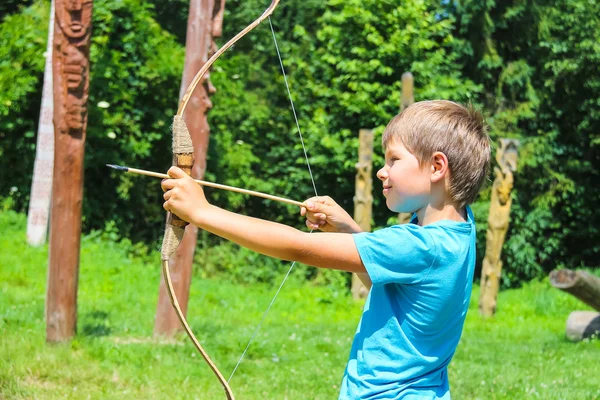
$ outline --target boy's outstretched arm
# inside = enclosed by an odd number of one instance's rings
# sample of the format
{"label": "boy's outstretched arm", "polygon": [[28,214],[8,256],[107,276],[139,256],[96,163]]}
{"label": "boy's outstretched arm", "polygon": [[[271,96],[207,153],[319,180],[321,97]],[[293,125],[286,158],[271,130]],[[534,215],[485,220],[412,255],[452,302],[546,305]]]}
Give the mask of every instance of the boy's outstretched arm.
{"label": "boy's outstretched arm", "polygon": [[295,261],[318,267],[343,270],[351,272],[362,273],[366,272],[351,235],[344,233],[329,233],[309,234],[282,224],[233,213],[209,204],[201,187],[179,168],[173,167],[167,173],[175,179],[163,180],[162,185],[165,200],[164,209],[201,228],[259,253],[286,260]]}

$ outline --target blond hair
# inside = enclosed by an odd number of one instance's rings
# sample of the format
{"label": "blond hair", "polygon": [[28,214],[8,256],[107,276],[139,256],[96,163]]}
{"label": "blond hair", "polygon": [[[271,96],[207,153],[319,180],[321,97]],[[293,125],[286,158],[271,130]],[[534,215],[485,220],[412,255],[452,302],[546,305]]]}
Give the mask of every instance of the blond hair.
{"label": "blond hair", "polygon": [[490,159],[490,143],[487,126],[481,113],[470,105],[466,107],[450,101],[435,100],[414,103],[391,120],[384,131],[382,142],[384,149],[392,142],[399,140],[419,161],[421,165],[429,161],[434,152],[442,152],[447,156],[450,173],[449,182],[449,194],[455,206],[462,207],[473,202],[488,176]]}

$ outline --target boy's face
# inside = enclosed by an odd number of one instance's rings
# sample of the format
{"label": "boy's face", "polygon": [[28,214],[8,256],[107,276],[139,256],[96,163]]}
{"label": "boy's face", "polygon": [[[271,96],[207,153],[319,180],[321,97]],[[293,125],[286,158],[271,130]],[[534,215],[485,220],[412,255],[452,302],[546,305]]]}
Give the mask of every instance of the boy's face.
{"label": "boy's face", "polygon": [[431,192],[431,168],[430,163],[425,163],[421,167],[417,158],[407,150],[401,142],[397,140],[388,143],[385,153],[385,165],[377,173],[377,177],[382,181],[383,187],[383,193],[386,198],[386,204],[391,211],[398,212],[415,212],[420,209],[429,204]]}

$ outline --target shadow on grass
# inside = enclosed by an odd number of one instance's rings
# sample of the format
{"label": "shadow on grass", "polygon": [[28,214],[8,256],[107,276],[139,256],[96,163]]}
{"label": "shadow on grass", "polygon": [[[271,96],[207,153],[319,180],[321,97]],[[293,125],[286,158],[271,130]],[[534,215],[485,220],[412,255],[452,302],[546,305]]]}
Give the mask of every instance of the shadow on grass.
{"label": "shadow on grass", "polygon": [[104,311],[93,311],[83,315],[81,320],[86,321],[82,324],[82,328],[80,334],[82,336],[94,337],[98,337],[107,336],[111,334],[112,330],[110,326],[109,313]]}

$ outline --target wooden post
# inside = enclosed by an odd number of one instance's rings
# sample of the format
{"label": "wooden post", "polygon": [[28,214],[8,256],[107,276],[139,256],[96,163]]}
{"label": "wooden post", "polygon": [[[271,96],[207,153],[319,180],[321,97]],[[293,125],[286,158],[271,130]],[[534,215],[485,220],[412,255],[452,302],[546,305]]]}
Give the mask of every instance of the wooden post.
{"label": "wooden post", "polygon": [[[400,104],[400,112],[404,111],[407,107],[414,103],[414,96],[413,92],[414,84],[414,80],[413,76],[411,72],[406,72],[402,74],[402,86]],[[399,224],[404,224],[410,222],[412,217],[412,213],[399,213],[398,218]]]}
{"label": "wooden post", "polygon": [[479,304],[480,314],[486,317],[494,316],[497,306],[497,297],[499,289],[499,284],[502,268],[501,253],[509,223],[510,210],[512,202],[511,195],[514,181],[513,174],[517,169],[518,149],[519,141],[508,139],[500,139],[500,145],[496,154],[496,159],[499,167],[494,168],[496,177],[493,184],[488,223],[486,246],[486,252],[483,262],[481,278],[481,288]]}
{"label": "wooden post", "polygon": [[[180,99],[183,95],[196,74],[216,50],[216,45],[213,39],[221,36],[225,0],[190,0],[186,40],[186,56],[180,92]],[[210,130],[207,119],[207,115],[212,106],[210,95],[216,91],[207,73],[204,82],[198,86],[192,95],[183,116],[191,136],[194,147],[194,163],[190,174],[197,179],[203,179],[206,168],[206,156],[209,142]],[[198,227],[188,224],[182,242],[169,262],[173,286],[184,316],[187,312],[194,254],[197,240]],[[161,278],[154,330],[155,335],[172,336],[183,329],[171,303],[164,280]]]}
{"label": "wooden post", "polygon": [[[371,230],[372,207],[373,200],[372,191],[372,169],[373,147],[373,130],[361,129],[359,132],[359,152],[358,156],[359,160],[356,166],[357,172],[355,180],[354,215],[355,220],[362,230],[366,232]],[[356,274],[352,275],[352,287],[351,289],[354,299],[366,298],[368,291]]]}
{"label": "wooden post", "polygon": [[51,7],[47,45],[43,87],[37,138],[36,145],[36,152],[27,221],[27,243],[32,246],[40,246],[46,243],[51,200],[54,157],[53,97],[52,58],[54,23],[54,0],[51,0]]}
{"label": "wooden post", "polygon": [[81,222],[81,210],[83,194],[83,171],[84,149],[87,121],[87,107],[89,80],[89,54],[92,18],[92,0],[56,0],[53,59],[54,117],[55,147],[50,237],[48,281],[46,309],[46,338],[48,342],[58,342],[68,340],[76,333],[77,295]]}
{"label": "wooden post", "polygon": [[401,95],[400,112],[404,111],[407,107],[414,103],[414,80],[413,76],[411,72],[406,72],[402,74],[402,88]]}

